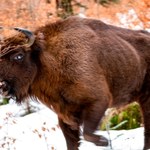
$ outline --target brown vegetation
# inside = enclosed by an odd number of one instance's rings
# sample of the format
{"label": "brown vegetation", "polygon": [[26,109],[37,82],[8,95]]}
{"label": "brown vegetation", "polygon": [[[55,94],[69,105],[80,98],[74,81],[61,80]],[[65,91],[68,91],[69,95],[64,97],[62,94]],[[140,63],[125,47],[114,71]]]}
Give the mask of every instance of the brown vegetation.
{"label": "brown vegetation", "polygon": [[[44,0],[15,0],[11,1],[1,0],[0,9],[0,26],[14,26],[27,27],[31,29],[34,29],[35,27],[43,25],[49,22],[53,22],[58,18],[56,14],[56,5],[55,0],[48,1]],[[136,25],[141,23],[141,21],[144,25],[143,29],[144,28],[150,28],[150,4],[149,0],[121,0],[117,3],[111,3],[110,5],[106,5],[106,7],[100,5],[92,0],[81,0],[77,1],[79,2],[84,6],[86,6],[86,8],[75,5],[72,3],[74,7],[73,8],[75,14],[83,13],[84,14],[88,17],[97,18],[102,19],[111,23],[120,25],[120,20],[116,14],[119,13],[123,14],[127,14],[130,9],[133,9],[136,13],[138,17],[138,19],[133,20],[132,23]],[[129,20],[134,16],[131,14],[128,19]]]}

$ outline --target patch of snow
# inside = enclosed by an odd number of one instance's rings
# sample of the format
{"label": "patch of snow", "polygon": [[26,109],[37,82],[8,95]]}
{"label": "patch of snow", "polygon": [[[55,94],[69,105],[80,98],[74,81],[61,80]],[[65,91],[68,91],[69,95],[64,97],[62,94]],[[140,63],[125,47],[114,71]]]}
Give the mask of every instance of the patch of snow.
{"label": "patch of snow", "polygon": [[[0,115],[1,113],[0,122],[0,150],[7,150],[5,149],[14,150],[67,150],[65,140],[61,130],[59,127],[58,122],[57,115],[52,111],[46,107],[40,104],[35,103],[34,105],[40,108],[37,112],[27,115],[23,117],[20,117],[19,113],[20,113],[21,106],[16,105],[15,103],[11,103],[11,104],[0,106]],[[86,149],[96,150],[111,150],[109,149],[118,150],[139,150],[143,148],[143,142],[144,138],[143,134],[144,130],[143,128],[137,128],[137,129],[126,131],[128,130],[114,131],[97,131],[96,134],[102,135],[109,139],[109,143],[110,143],[108,147],[100,147],[96,146],[92,143],[85,141],[82,137],[80,148],[78,149],[83,150],[88,150]]]}
{"label": "patch of snow", "polygon": [[134,9],[130,9],[127,13],[117,13],[116,16],[118,17],[120,26],[127,28],[135,29],[136,30],[145,28],[144,27],[144,26],[140,19],[138,17]]}

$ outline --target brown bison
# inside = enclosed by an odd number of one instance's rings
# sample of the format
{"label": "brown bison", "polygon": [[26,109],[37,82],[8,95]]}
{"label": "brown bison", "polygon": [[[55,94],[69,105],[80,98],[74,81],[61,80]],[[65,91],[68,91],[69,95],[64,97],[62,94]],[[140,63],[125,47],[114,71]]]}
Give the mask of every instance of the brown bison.
{"label": "brown bison", "polygon": [[[140,104],[143,114],[145,129],[145,144],[144,149],[150,148],[150,33],[142,30],[136,31],[113,26],[104,23],[99,20],[75,17],[71,17],[45,26],[40,28],[33,32],[19,28],[13,28],[21,33],[17,35],[1,40],[0,61],[0,89],[1,95],[8,97],[15,97],[17,102],[19,103],[29,97],[37,98],[51,109],[54,109],[58,116],[60,126],[66,139],[68,150],[78,150],[80,138],[80,134],[83,134],[84,139],[94,143],[99,146],[101,145],[105,146],[108,145],[107,139],[101,136],[94,134],[103,116],[105,111],[108,107],[125,105],[131,102],[136,101]],[[83,125],[83,133],[80,132],[80,126]]]}

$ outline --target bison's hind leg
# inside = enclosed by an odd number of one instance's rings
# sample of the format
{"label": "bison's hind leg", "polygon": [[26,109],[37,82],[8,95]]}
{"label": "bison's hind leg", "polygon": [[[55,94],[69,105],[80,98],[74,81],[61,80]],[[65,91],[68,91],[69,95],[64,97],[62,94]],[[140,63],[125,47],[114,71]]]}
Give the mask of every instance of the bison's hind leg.
{"label": "bison's hind leg", "polygon": [[140,105],[142,110],[143,116],[144,125],[145,129],[144,136],[145,137],[144,142],[144,150],[150,149],[150,97],[148,98],[145,99],[145,98],[142,100],[140,100]]}

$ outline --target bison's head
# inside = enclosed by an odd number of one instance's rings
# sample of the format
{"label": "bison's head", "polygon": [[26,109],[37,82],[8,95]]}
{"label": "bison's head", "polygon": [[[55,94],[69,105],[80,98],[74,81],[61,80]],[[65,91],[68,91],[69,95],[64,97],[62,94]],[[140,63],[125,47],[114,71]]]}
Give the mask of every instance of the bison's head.
{"label": "bison's head", "polygon": [[37,66],[35,62],[35,57],[36,57],[34,53],[33,46],[35,41],[35,37],[32,32],[31,32],[27,30],[18,28],[13,28],[21,33],[19,35],[5,39],[0,43],[0,94],[5,97],[15,97],[18,103],[29,95],[30,91],[30,87],[34,79],[37,72]]}

